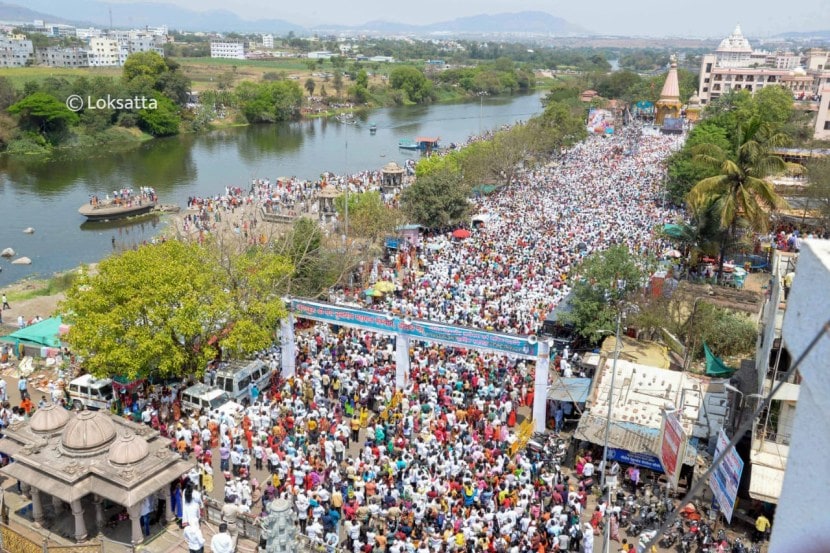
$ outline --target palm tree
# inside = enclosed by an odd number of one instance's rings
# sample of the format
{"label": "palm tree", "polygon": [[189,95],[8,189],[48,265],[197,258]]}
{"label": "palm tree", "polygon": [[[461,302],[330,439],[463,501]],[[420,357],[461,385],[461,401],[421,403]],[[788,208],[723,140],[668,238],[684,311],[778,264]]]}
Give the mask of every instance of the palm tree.
{"label": "palm tree", "polygon": [[722,279],[723,267],[728,245],[733,241],[738,222],[742,220],[754,231],[763,232],[767,227],[771,211],[787,207],[787,202],[775,192],[773,184],[766,180],[768,176],[780,173],[787,169],[787,165],[780,156],[774,154],[771,149],[786,144],[788,137],[780,133],[775,133],[756,116],[737,127],[734,137],[732,151],[725,151],[714,144],[702,144],[693,149],[696,159],[714,166],[719,170],[719,174],[699,181],[689,192],[686,199],[692,211],[698,213],[713,205],[720,217],[720,228],[724,231],[720,245],[720,257],[718,271],[718,282]]}

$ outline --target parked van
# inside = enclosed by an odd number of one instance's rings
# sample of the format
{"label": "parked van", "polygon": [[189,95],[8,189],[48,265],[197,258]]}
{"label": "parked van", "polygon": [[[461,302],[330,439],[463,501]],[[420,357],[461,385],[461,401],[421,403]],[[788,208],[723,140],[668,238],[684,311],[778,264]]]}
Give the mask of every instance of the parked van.
{"label": "parked van", "polygon": [[267,364],[260,360],[251,360],[247,361],[235,361],[228,363],[223,363],[216,372],[215,387],[228,393],[233,400],[238,401],[249,396],[251,385],[256,384],[260,390],[270,384],[271,371]]}
{"label": "parked van", "polygon": [[203,383],[199,383],[188,388],[182,392],[182,406],[188,412],[201,409],[208,413],[220,410],[225,410],[232,414],[242,410],[242,406],[233,401],[228,393],[215,387],[211,387]]}
{"label": "parked van", "polygon": [[91,375],[87,374],[72,380],[69,384],[69,400],[74,409],[81,408],[82,406],[90,409],[106,409],[114,399],[112,380],[108,378],[96,379]]}

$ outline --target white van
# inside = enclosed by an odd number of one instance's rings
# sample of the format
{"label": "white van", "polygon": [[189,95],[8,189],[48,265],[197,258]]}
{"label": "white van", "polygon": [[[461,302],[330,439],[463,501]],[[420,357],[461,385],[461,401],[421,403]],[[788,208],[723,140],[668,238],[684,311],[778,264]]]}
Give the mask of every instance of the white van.
{"label": "white van", "polygon": [[96,379],[91,375],[87,374],[70,381],[69,386],[69,396],[72,407],[78,409],[84,407],[91,409],[105,409],[109,407],[114,398],[112,380],[108,378]]}
{"label": "white van", "polygon": [[223,410],[231,414],[242,411],[243,407],[237,403],[232,401],[232,399],[228,393],[215,387],[211,387],[203,383],[199,383],[188,388],[182,392],[182,407],[187,411],[197,411],[201,409],[206,413]]}
{"label": "white van", "polygon": [[215,387],[229,394],[231,399],[239,401],[249,396],[251,385],[256,384],[260,390],[270,384],[271,371],[267,364],[260,360],[250,360],[248,361],[233,361],[229,363],[223,363],[216,372]]}

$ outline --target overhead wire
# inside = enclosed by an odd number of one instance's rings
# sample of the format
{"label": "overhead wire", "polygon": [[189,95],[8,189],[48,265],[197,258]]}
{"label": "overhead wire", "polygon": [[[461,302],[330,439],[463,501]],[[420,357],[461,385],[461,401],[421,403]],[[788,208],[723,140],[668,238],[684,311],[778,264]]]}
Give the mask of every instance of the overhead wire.
{"label": "overhead wire", "polygon": [[786,372],[776,386],[772,387],[747,420],[741,424],[729,443],[717,456],[710,467],[688,492],[673,511],[669,515],[650,540],[645,546],[644,551],[648,551],[655,546],[660,538],[678,517],[683,506],[693,500],[701,491],[704,485],[708,485],[709,478],[729,454],[731,449],[739,442],[744,435],[753,425],[755,421],[773,398],[818,343],[823,336],[830,334],[830,320],[825,322],[802,353]]}

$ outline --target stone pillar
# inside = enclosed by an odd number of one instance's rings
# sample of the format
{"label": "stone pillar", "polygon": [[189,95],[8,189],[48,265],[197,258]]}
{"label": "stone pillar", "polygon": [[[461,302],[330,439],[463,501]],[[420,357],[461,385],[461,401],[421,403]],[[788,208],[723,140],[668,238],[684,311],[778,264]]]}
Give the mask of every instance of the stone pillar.
{"label": "stone pillar", "polygon": [[32,509],[32,513],[35,526],[40,526],[42,523],[44,518],[41,497],[40,490],[34,487],[31,487]]}
{"label": "stone pillar", "polygon": [[409,349],[410,341],[409,336],[399,333],[396,336],[396,354],[395,385],[397,390],[403,390],[406,386],[410,372],[410,366]]}
{"label": "stone pillar", "polygon": [[75,538],[77,542],[85,541],[87,537],[87,531],[84,518],[84,511],[80,499],[75,499],[70,503],[71,507],[71,511],[74,516],[75,522]]}
{"label": "stone pillar", "polygon": [[544,432],[546,429],[546,415],[547,395],[550,361],[550,347],[546,340],[538,341],[538,354],[536,362],[534,385],[534,395],[532,415],[534,420],[534,432]]}
{"label": "stone pillar", "polygon": [[104,514],[103,507],[103,498],[97,494],[93,494],[93,500],[95,511],[96,526],[98,533],[102,532],[105,526]]}
{"label": "stone pillar", "polygon": [[165,509],[164,518],[165,522],[170,523],[174,521],[176,517],[172,509],[171,498],[171,493],[169,484],[166,485],[160,490],[161,496],[165,504]]}
{"label": "stone pillar", "polygon": [[52,498],[52,503],[53,507],[56,517],[60,514],[63,509],[63,501],[58,497],[53,495]]}
{"label": "stone pillar", "polygon": [[24,496],[29,497],[30,495],[31,490],[31,486],[28,484],[22,481],[20,481],[20,487],[21,491]]}
{"label": "stone pillar", "polygon": [[281,376],[284,378],[289,378],[295,375],[296,371],[296,355],[294,325],[294,315],[289,311],[288,315],[281,322],[281,347],[282,365]]}
{"label": "stone pillar", "polygon": [[131,542],[136,545],[143,542],[144,538],[140,522],[140,517],[141,503],[138,503],[127,508],[130,519],[131,527]]}

